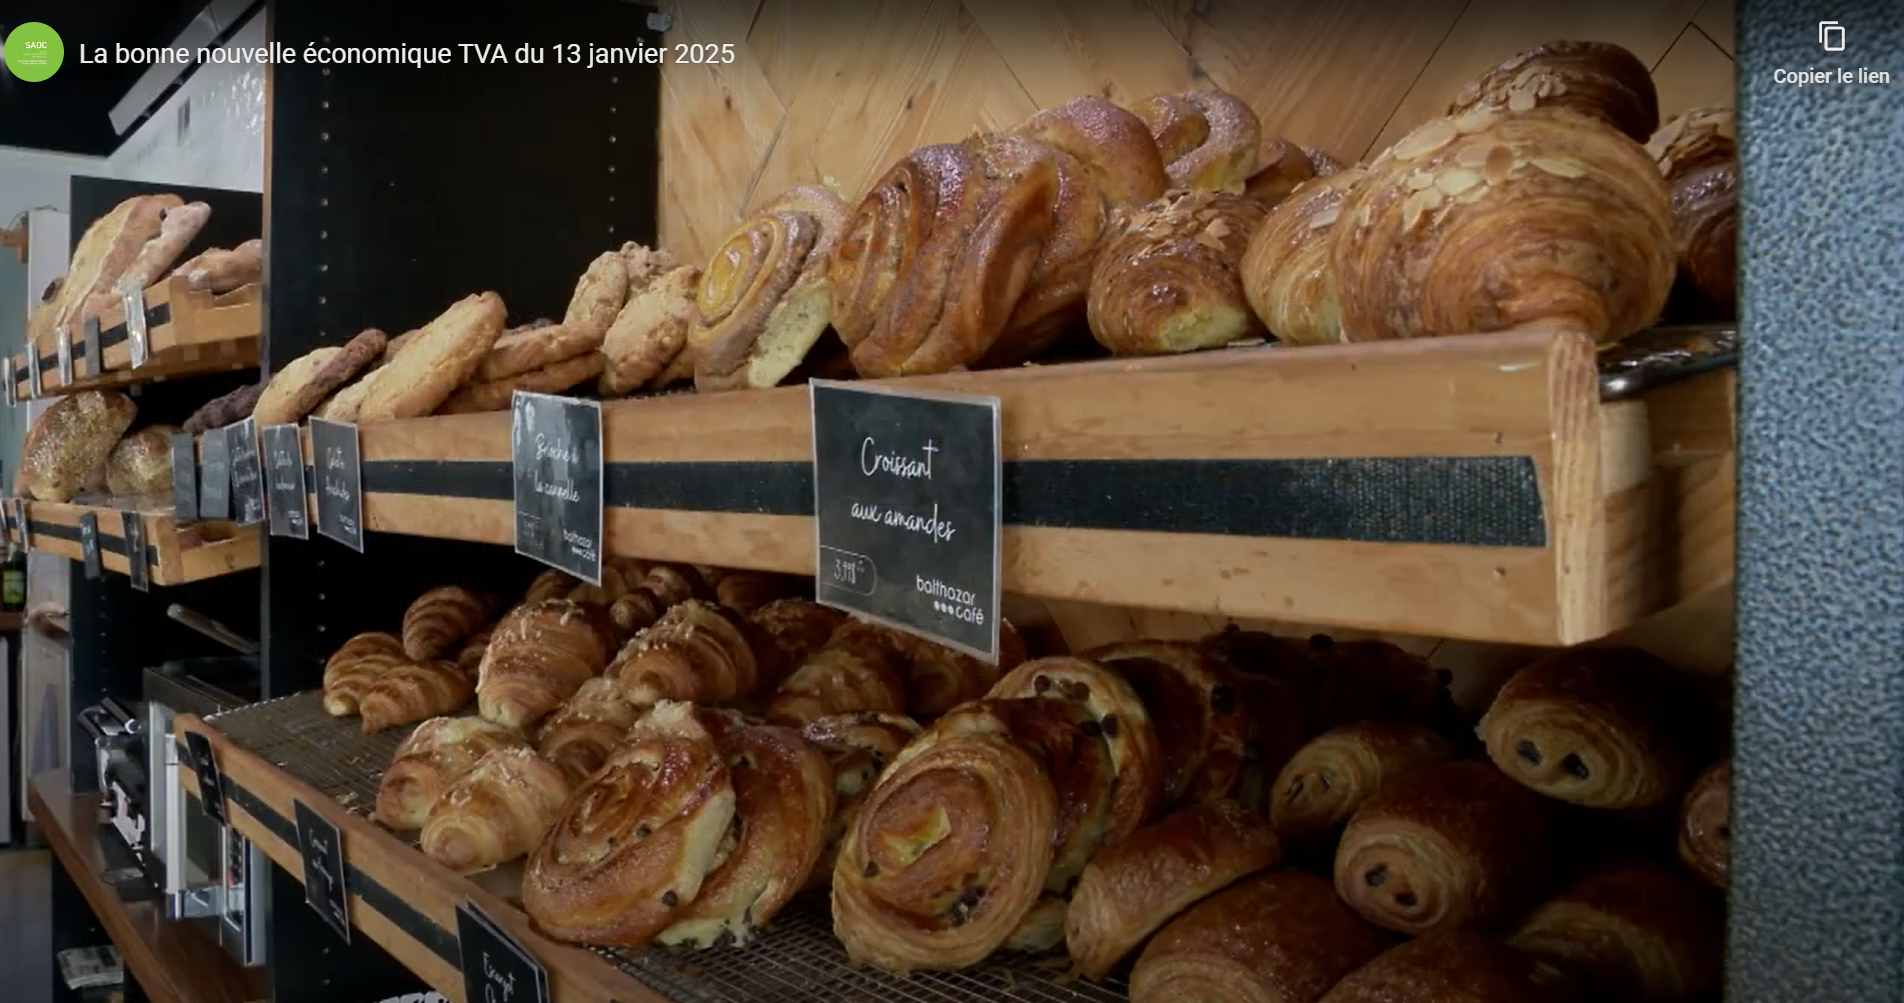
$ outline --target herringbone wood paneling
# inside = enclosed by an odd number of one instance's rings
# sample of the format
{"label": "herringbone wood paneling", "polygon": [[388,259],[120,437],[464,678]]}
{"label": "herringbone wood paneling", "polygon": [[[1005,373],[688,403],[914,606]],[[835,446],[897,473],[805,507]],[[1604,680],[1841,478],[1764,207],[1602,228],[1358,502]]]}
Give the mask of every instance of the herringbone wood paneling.
{"label": "herringbone wood paneling", "polygon": [[958,140],[975,130],[1002,128],[1078,94],[1098,92],[1120,102],[1200,86],[1219,86],[1251,101],[1269,130],[1351,161],[1365,158],[1440,110],[1465,80],[1524,47],[1558,38],[1602,39],[1625,45],[1655,69],[1664,113],[1732,100],[1732,0],[1592,0],[1532,4],[1514,0],[753,0],[666,0],[674,20],[668,43],[733,43],[739,59],[732,65],[665,65],[662,74],[661,241],[689,261],[705,257],[745,210],[795,184],[821,182],[855,201],[889,165],[919,145]]}

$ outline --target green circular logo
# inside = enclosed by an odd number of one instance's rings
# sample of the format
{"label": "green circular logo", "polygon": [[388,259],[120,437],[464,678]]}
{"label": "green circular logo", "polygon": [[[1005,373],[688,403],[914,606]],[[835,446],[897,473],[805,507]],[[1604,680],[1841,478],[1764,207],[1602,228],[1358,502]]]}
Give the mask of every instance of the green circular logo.
{"label": "green circular logo", "polygon": [[58,33],[44,23],[28,22],[15,27],[7,36],[5,42],[5,62],[14,76],[25,81],[34,82],[46,80],[58,70],[63,60],[63,43]]}

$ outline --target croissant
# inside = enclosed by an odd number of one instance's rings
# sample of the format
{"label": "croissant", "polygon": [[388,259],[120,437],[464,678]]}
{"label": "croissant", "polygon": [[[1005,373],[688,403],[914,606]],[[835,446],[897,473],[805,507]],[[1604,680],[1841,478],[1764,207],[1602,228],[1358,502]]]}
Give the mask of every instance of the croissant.
{"label": "croissant", "polygon": [[459,670],[472,679],[476,678],[480,672],[481,663],[493,634],[492,629],[486,628],[479,631],[462,642],[454,660]]}
{"label": "croissant", "polygon": [[1256,314],[1281,343],[1295,345],[1331,344],[1351,340],[1342,323],[1341,298],[1330,257],[1333,233],[1348,193],[1369,175],[1362,168],[1352,168],[1301,184],[1272,210],[1254,232],[1238,267],[1245,297]]}
{"label": "croissant", "polygon": [[1655,85],[1648,66],[1626,49],[1610,43],[1590,41],[1554,41],[1519,53],[1462,87],[1446,113],[1453,117],[1481,107],[1518,113],[1536,108],[1561,108],[1602,121],[1637,142],[1644,143],[1659,125],[1659,110]]}
{"label": "croissant", "polygon": [[419,837],[419,848],[427,855],[455,871],[466,874],[512,860],[535,848],[569,796],[569,785],[562,771],[524,746],[510,746],[487,753],[473,768],[454,781],[429,813]]}
{"label": "croissant", "polygon": [[1297,870],[1280,870],[1253,875],[1191,907],[1168,924],[1150,941],[1131,972],[1131,1003],[1169,1003],[1180,1000],[1200,1000],[1215,1003],[1313,1003],[1345,976],[1389,949],[1393,939],[1353,914],[1341,903],[1329,881]]}
{"label": "croissant", "polygon": [[1219,90],[1203,90],[1177,95],[1159,95],[1143,101],[1132,109],[1150,129],[1162,154],[1172,187],[1240,191],[1256,170],[1261,136],[1260,122],[1252,109],[1240,99]]}
{"label": "croissant", "polygon": [[481,716],[519,729],[533,724],[564,703],[587,680],[605,668],[609,655],[609,640],[585,608],[569,600],[556,599],[517,607],[498,623],[482,661],[476,690]]}
{"label": "croissant", "polygon": [[404,660],[402,642],[388,633],[364,633],[350,638],[327,660],[322,679],[323,701],[327,714],[340,717],[357,713],[360,699],[379,676]]}
{"label": "croissant", "polygon": [[1639,146],[1602,122],[1559,109],[1542,109],[1516,114],[1482,110],[1427,122],[1402,138],[1369,167],[1369,178],[1350,189],[1331,237],[1330,261],[1341,298],[1343,326],[1352,340],[1436,336],[1532,327],[1576,331],[1604,341],[1617,340],[1651,323],[1665,303],[1674,272],[1671,199],[1656,169]]}
{"label": "croissant", "polygon": [[635,636],[616,657],[607,673],[618,681],[625,700],[637,706],[650,706],[662,700],[679,700],[711,705],[743,698],[773,683],[779,669],[778,652],[763,633],[738,612],[700,600],[688,600],[672,607],[658,621]]}
{"label": "croissant", "polygon": [[637,709],[623,698],[615,681],[605,676],[588,679],[563,706],[543,721],[536,748],[543,758],[561,768],[572,786],[581,784],[604,763],[609,753],[623,738],[638,716]]}
{"label": "croissant", "polygon": [[404,615],[402,631],[404,653],[412,660],[424,661],[455,655],[459,642],[476,633],[488,620],[487,602],[469,590],[455,585],[428,590],[412,603]]}
{"label": "croissant", "polygon": [[1674,669],[1638,649],[1581,649],[1561,652],[1520,669],[1500,690],[1483,718],[1479,730],[1492,760],[1509,776],[1547,796],[1594,808],[1645,808],[1679,796],[1690,772],[1684,735],[1692,725],[1673,683]]}
{"label": "croissant", "polygon": [[372,734],[390,727],[420,722],[430,718],[455,712],[466,705],[475,691],[474,680],[450,661],[437,661],[397,664],[376,678],[360,699],[358,709],[364,734]]}
{"label": "croissant", "polygon": [[1669,1003],[1717,998],[1720,981],[1724,919],[1722,906],[1711,892],[1692,878],[1657,865],[1631,863],[1606,866],[1591,871],[1528,917],[1510,939],[1511,945],[1562,970],[1597,998],[1645,1003]]}
{"label": "croissant", "polygon": [[625,635],[632,635],[653,624],[672,607],[693,598],[710,598],[713,594],[711,585],[695,569],[672,565],[656,565],[650,568],[638,584],[616,599],[609,608],[609,616],[615,627]]}
{"label": "croissant", "polygon": [[640,719],[598,772],[575,791],[524,870],[522,906],[544,931],[567,942],[638,948],[670,925],[699,893],[709,872],[719,863],[736,810],[736,793],[717,739],[732,726],[719,716],[683,703],[661,702]]}
{"label": "croissant", "polygon": [[1730,820],[1732,793],[1732,761],[1728,757],[1707,768],[1691,786],[1680,808],[1677,846],[1678,856],[1692,871],[1714,887],[1725,889],[1729,884]]}
{"label": "croissant", "polygon": [[1148,711],[1163,751],[1162,800],[1167,804],[1232,796],[1245,762],[1246,722],[1234,677],[1218,662],[1207,657],[1197,645],[1187,643],[1142,641],[1107,645],[1085,654],[1126,678]]}
{"label": "croissant", "polygon": [[395,830],[419,830],[450,784],[473,768],[487,754],[501,748],[525,746],[522,736],[513,730],[476,717],[435,717],[420,724],[398,748],[381,782],[375,805],[375,817]]}
{"label": "croissant", "polygon": [[1338,895],[1356,912],[1374,924],[1410,935],[1484,925],[1512,916],[1540,893],[1547,866],[1546,824],[1538,798],[1484,762],[1462,761],[1424,767],[1400,776],[1363,803],[1351,817],[1335,854],[1334,875]]}
{"label": "croissant", "polygon": [[1324,724],[1331,727],[1372,718],[1421,721],[1431,719],[1443,707],[1446,694],[1444,679],[1424,658],[1386,642],[1374,640],[1339,642],[1323,634],[1310,639],[1309,656],[1316,667],[1318,714]]}
{"label": "croissant", "polygon": [[892,661],[863,648],[828,646],[810,657],[776,688],[766,713],[768,720],[799,727],[825,716],[857,712],[903,713],[906,708],[904,684]]}
{"label": "croissant", "polygon": [[1468,932],[1449,932],[1402,943],[1346,976],[1321,998],[1320,1003],[1407,1003],[1434,1001],[1460,1001],[1464,1003],[1580,1003],[1577,989],[1561,972],[1491,938]]}
{"label": "croissant", "polygon": [[581,581],[564,597],[580,605],[594,609],[605,610],[630,590],[631,585],[621,568],[612,563],[603,563],[600,572],[600,585]]}
{"label": "croissant", "polygon": [[1138,831],[1125,841],[1100,852],[1084,869],[1066,914],[1066,944],[1075,970],[1088,978],[1101,979],[1157,929],[1187,907],[1250,873],[1277,865],[1283,857],[1279,842],[1267,823],[1232,800],[1215,800],[1188,807]]}
{"label": "croissant", "polygon": [[805,886],[825,847],[827,829],[835,808],[834,778],[824,753],[796,732],[776,726],[758,725],[732,729],[718,743],[727,760],[736,800],[732,850],[705,878],[699,891],[674,922],[656,937],[663,944],[689,943],[704,947],[723,942],[745,943],[764,926]]}
{"label": "croissant", "polygon": [[547,569],[538,574],[529,586],[523,599],[521,605],[533,605],[547,600],[564,598],[583,583],[572,575],[557,569]]}
{"label": "croissant", "polygon": [[1125,678],[1090,660],[1068,657],[1051,657],[1024,662],[1001,679],[987,695],[993,699],[1032,697],[1060,700],[1082,706],[1095,719],[1106,742],[1116,779],[1108,810],[1108,828],[1103,842],[1109,847],[1127,838],[1155,814],[1162,798],[1165,761],[1156,728],[1143,701]]}
{"label": "croissant", "polygon": [[803,361],[829,324],[832,292],[828,272],[833,247],[844,226],[849,208],[836,194],[817,186],[799,186],[765,203],[728,236],[703,268],[688,338],[697,389],[704,391],[775,387]]}
{"label": "croissant", "polygon": [[719,605],[748,616],[771,601],[798,596],[804,590],[811,593],[798,577],[764,572],[736,571],[724,575],[712,586]]}
{"label": "croissant", "polygon": [[1423,726],[1405,722],[1372,720],[1327,731],[1302,747],[1276,777],[1270,817],[1278,834],[1287,841],[1304,841],[1329,834],[1348,820],[1357,808],[1389,782],[1413,769],[1454,759],[1454,752],[1445,739]]}
{"label": "croissant", "polygon": [[906,693],[912,712],[924,716],[937,716],[964,702],[984,696],[1002,675],[1025,661],[1026,651],[1022,637],[1009,621],[1001,618],[998,625],[998,662],[994,664],[922,638],[909,638],[903,663]]}
{"label": "croissant", "polygon": [[[1303,183],[1319,176],[1340,171],[1341,165],[1325,154],[1313,153],[1280,137],[1264,134],[1257,158],[1258,169],[1245,183],[1243,193],[1258,202],[1266,209],[1277,205],[1286,199]],[[1317,157],[1325,158],[1319,166]]]}
{"label": "croissant", "polygon": [[1051,860],[1051,841],[1058,814],[1057,795],[1041,761],[1009,736],[990,730],[934,727],[907,746],[886,770],[848,825],[834,866],[831,897],[834,928],[850,959],[893,972],[958,969],[977,963],[1005,944],[1042,895]]}
{"label": "croissant", "polygon": [[1678,287],[1697,317],[1729,320],[1736,311],[1737,203],[1739,184],[1733,111],[1727,107],[1691,110],[1663,126],[1646,145],[1671,189],[1678,267]]}
{"label": "croissant", "polygon": [[827,829],[825,850],[808,878],[809,888],[829,885],[840,841],[855,812],[871,790],[880,773],[921,730],[914,720],[903,715],[871,712],[824,716],[806,725],[801,734],[826,754],[833,774],[836,807]]}
{"label": "croissant", "polygon": [[1211,191],[1174,191],[1120,216],[1101,249],[1093,269],[1087,303],[1089,326],[1098,343],[1118,355],[1133,356],[1178,353],[1217,347],[1261,335],[1263,327],[1246,300],[1239,269],[1248,241],[1265,218],[1265,208],[1251,197]]}
{"label": "croissant", "polygon": [[779,650],[785,663],[797,665],[822,647],[847,618],[845,613],[810,600],[796,597],[776,599],[761,606],[748,615],[749,619],[768,636]]}

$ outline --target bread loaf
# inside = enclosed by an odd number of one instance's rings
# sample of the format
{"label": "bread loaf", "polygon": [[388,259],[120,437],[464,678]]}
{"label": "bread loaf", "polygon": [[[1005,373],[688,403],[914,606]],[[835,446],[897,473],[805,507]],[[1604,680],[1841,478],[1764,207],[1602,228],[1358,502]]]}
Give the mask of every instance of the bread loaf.
{"label": "bread loaf", "polygon": [[1253,198],[1212,191],[1176,191],[1123,215],[1100,250],[1092,274],[1088,302],[1090,329],[1099,343],[1118,355],[1156,355],[1210,348],[1261,335],[1263,326],[1246,301],[1238,267],[1253,234],[1262,223],[1266,212]]}
{"label": "bread loaf", "polygon": [[136,196],[117,205],[110,212],[89,224],[72,251],[67,273],[51,296],[43,300],[28,318],[27,338],[39,347],[41,357],[49,357],[57,350],[57,329],[63,324],[78,325],[83,307],[95,293],[110,291],[143,250],[147,242],[161,233],[165,211],[181,206],[184,200],[170,194]]}
{"label": "bread loaf", "polygon": [[137,407],[127,395],[110,391],[85,391],[59,398],[31,424],[24,440],[15,491],[22,497],[54,502],[69,502],[91,475],[102,468],[116,444],[136,416]]}
{"label": "bread loaf", "polygon": [[109,291],[115,300],[121,294],[134,290],[143,290],[157,283],[171,268],[173,264],[197,235],[211,215],[211,206],[202,202],[193,202],[167,209],[162,215],[160,231],[148,240],[125,271],[113,284]]}
{"label": "bread loaf", "polygon": [[209,249],[179,266],[174,273],[185,280],[189,288],[217,293],[225,293],[250,284],[261,282],[263,278],[263,242],[255,238],[228,250],[220,248]]}
{"label": "bread loaf", "polygon": [[171,435],[179,431],[175,426],[154,425],[125,436],[113,447],[106,464],[107,489],[115,496],[134,496],[169,493],[172,488],[172,472],[170,450]]}

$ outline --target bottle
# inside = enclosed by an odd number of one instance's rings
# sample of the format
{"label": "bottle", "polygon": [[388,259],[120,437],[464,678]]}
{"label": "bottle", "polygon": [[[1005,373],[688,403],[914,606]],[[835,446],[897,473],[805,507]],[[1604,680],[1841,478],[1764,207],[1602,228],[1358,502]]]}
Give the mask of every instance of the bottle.
{"label": "bottle", "polygon": [[9,540],[7,544],[4,565],[0,565],[0,608],[10,612],[24,609],[26,594],[26,562],[24,549]]}

